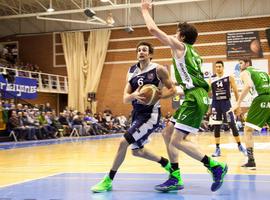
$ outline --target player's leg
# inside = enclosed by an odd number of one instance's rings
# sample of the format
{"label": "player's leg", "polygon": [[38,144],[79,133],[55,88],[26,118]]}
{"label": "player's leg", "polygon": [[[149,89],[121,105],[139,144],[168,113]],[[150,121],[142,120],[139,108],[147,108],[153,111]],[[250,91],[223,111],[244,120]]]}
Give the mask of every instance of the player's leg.
{"label": "player's leg", "polygon": [[157,155],[152,152],[148,149],[143,146],[147,143],[148,143],[148,138],[158,126],[159,125],[160,113],[150,113],[148,118],[148,116],[147,115],[139,116],[138,120],[134,124],[133,122],[133,127],[129,129],[129,133],[125,134],[126,139],[131,141],[132,146],[131,144],[132,154],[135,156],[147,159],[156,162],[160,163],[163,168],[167,171],[169,172],[171,167],[169,160],[163,157]]}
{"label": "player's leg", "polygon": [[211,116],[215,124],[213,125],[214,127],[214,132],[215,142],[216,148],[213,154],[212,153],[212,157],[219,157],[221,155],[220,142],[220,133],[222,121],[222,113],[220,107],[220,103],[221,101],[214,100],[212,103],[212,116]]}
{"label": "player's leg", "polygon": [[114,159],[112,167],[108,175],[107,175],[98,183],[91,188],[92,191],[95,192],[104,192],[112,190],[112,182],[116,173],[117,173],[118,168],[120,167],[124,160],[126,155],[127,149],[130,144],[128,142],[125,138],[122,138],[119,145],[118,150]]}
{"label": "player's leg", "polygon": [[138,148],[132,149],[132,152],[133,156],[139,157],[152,161],[159,163],[169,174],[171,170],[171,166],[170,163],[168,159],[161,156],[155,154],[151,151],[148,149],[144,147],[140,147],[142,148]]}
{"label": "player's leg", "polygon": [[166,127],[162,130],[162,134],[166,147],[167,153],[172,164],[173,163],[175,162],[178,163],[178,151],[169,151],[169,145],[173,134],[174,128],[174,124],[171,120]]}
{"label": "player's leg", "polygon": [[227,113],[226,114],[226,119],[228,123],[230,128],[232,131],[232,133],[236,142],[238,146],[239,151],[243,153],[246,157],[247,153],[246,149],[242,146],[240,138],[238,129],[237,129],[234,116],[233,112],[229,112]]}
{"label": "player's leg", "polygon": [[215,126],[214,124],[214,131],[215,143],[216,147],[215,151],[212,155],[212,157],[217,157],[221,156],[220,141],[220,134],[221,126],[220,124],[216,124]]}
{"label": "player's leg", "polygon": [[[227,172],[227,164],[220,163],[201,153],[197,146],[190,141],[186,139],[187,135],[191,132],[197,132],[203,117],[203,116],[208,110],[207,92],[199,87],[198,89],[189,94],[186,95],[186,98],[181,107],[181,111],[175,125],[175,129],[169,146],[169,151],[175,151],[175,149],[181,150],[193,158],[203,163],[208,169],[212,173],[214,182],[211,187],[211,191],[215,191],[220,188],[223,182],[223,178]],[[177,179],[177,176],[180,175],[180,170],[173,172],[171,177],[165,182],[159,186],[161,191],[169,191],[175,189],[174,187],[181,184],[179,181],[177,182],[172,181],[173,179]]]}
{"label": "player's leg", "polygon": [[247,163],[246,163],[241,167],[246,167],[246,168],[254,170],[256,169],[256,165],[253,152],[254,146],[253,131],[254,129],[248,126],[245,126],[244,129],[245,144],[247,149],[247,153],[248,159]]}
{"label": "player's leg", "polygon": [[255,129],[259,131],[261,130],[261,129],[267,122],[270,117],[270,108],[267,106],[270,101],[270,95],[260,95],[255,98],[252,103],[248,112],[247,117],[245,124],[244,130],[244,134],[246,146],[247,149],[248,161],[246,164],[242,165],[242,167],[246,167],[250,169],[255,169],[256,165],[253,153],[254,147],[253,130]]}

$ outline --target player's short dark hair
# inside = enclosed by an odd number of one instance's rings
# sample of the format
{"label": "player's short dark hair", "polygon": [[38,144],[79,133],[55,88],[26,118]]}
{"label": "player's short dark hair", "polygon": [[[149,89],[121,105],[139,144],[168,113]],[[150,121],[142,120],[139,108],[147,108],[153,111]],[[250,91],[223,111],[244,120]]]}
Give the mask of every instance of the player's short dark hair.
{"label": "player's short dark hair", "polygon": [[223,61],[219,60],[218,61],[217,60],[215,64],[221,64],[223,67],[224,65]]}
{"label": "player's short dark hair", "polygon": [[250,57],[244,57],[238,60],[240,61],[244,61],[244,63],[249,63],[249,66],[252,66],[252,62]]}
{"label": "player's short dark hair", "polygon": [[177,27],[180,32],[180,36],[184,36],[185,37],[183,42],[188,44],[193,45],[196,41],[198,34],[197,30],[193,25],[189,24],[186,22],[182,23],[179,23]]}
{"label": "player's short dark hair", "polygon": [[136,49],[136,51],[138,51],[138,47],[141,46],[148,46],[149,50],[149,54],[153,54],[154,53],[154,49],[152,44],[148,42],[142,41],[138,43]]}

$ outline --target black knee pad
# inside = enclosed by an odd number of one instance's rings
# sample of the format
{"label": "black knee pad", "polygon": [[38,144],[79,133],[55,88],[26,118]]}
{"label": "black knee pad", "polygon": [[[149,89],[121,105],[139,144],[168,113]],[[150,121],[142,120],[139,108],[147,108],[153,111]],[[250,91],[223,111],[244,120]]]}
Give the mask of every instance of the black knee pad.
{"label": "black knee pad", "polygon": [[232,131],[234,137],[235,135],[235,137],[239,136],[239,134],[238,130],[234,121],[232,122],[230,122],[229,125]]}
{"label": "black knee pad", "polygon": [[131,144],[135,142],[135,140],[132,135],[128,132],[127,131],[124,135],[124,137],[129,144]]}
{"label": "black knee pad", "polygon": [[219,138],[220,136],[221,125],[214,125],[214,134],[215,138]]}

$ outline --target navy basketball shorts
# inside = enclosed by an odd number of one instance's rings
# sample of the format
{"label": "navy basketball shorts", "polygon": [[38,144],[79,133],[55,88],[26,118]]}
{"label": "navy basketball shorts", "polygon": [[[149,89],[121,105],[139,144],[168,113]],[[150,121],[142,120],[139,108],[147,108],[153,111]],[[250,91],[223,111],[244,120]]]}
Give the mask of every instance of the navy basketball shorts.
{"label": "navy basketball shorts", "polygon": [[127,132],[124,136],[129,144],[131,144],[131,148],[132,150],[136,149],[143,148],[144,145],[149,142],[149,141],[148,137],[152,134],[157,127],[158,127],[160,118],[160,109],[158,109],[158,112],[149,113],[145,113],[133,112],[132,121],[131,127],[129,128]]}
{"label": "navy basketball shorts", "polygon": [[214,100],[213,99],[211,108],[212,110],[212,119],[216,121],[219,121],[221,125],[224,121],[224,123],[228,123],[234,121],[234,116],[233,112],[227,112],[229,111],[231,107],[231,103],[230,100]]}

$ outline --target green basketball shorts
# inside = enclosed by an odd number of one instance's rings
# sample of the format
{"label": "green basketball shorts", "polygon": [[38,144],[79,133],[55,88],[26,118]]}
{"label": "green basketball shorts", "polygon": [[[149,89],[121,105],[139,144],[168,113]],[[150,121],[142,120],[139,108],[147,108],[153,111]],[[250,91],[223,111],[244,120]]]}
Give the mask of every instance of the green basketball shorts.
{"label": "green basketball shorts", "polygon": [[209,102],[208,94],[206,90],[202,88],[194,88],[185,92],[185,98],[183,103],[182,104],[175,113],[172,120],[175,124],[175,126],[174,127],[187,133],[193,133],[197,132],[201,124],[201,122],[204,116],[208,110]]}
{"label": "green basketball shorts", "polygon": [[270,94],[266,94],[264,95],[260,95],[258,96],[253,100],[247,115],[247,118],[245,124],[247,126],[260,131],[261,129],[266,123],[270,125]]}

